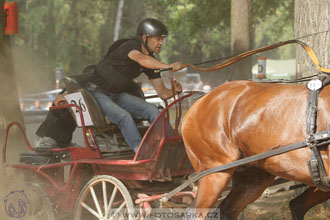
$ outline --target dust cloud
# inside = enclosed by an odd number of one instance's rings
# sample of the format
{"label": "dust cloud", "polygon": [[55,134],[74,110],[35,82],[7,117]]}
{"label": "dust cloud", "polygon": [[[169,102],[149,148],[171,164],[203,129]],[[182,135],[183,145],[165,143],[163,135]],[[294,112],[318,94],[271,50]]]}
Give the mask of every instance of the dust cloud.
{"label": "dust cloud", "polygon": [[55,88],[54,80],[52,77],[55,75],[51,73],[51,68],[47,61],[41,59],[37,55],[33,55],[31,51],[28,52],[21,48],[15,48],[13,51],[14,69],[17,83],[20,96],[25,94],[41,92],[53,89]]}
{"label": "dust cloud", "polygon": [[[16,169],[6,167],[8,168],[1,167],[0,172],[1,185],[0,190],[0,199],[1,197],[0,204],[0,219],[4,220],[11,219],[21,216],[23,217],[24,211],[19,212],[18,208],[19,206],[18,202],[21,198],[25,200],[24,191],[26,188],[23,174],[19,173]],[[14,209],[10,208],[13,207],[17,209],[15,214]]]}
{"label": "dust cloud", "polygon": [[[37,210],[39,206],[42,207],[42,200],[40,196],[36,191],[31,185],[32,181],[33,182],[38,180],[32,177],[27,169],[16,168],[9,166],[19,164],[19,157],[20,153],[29,151],[28,150],[23,141],[17,139],[20,139],[11,135],[7,142],[6,159],[6,164],[7,166],[3,166],[3,160],[1,160],[0,171],[0,220],[11,220],[15,219],[30,220],[41,220],[48,219],[43,216],[39,216],[39,212],[43,214],[41,211]],[[4,142],[1,137],[1,143],[5,143]],[[2,159],[2,150],[0,155]]]}

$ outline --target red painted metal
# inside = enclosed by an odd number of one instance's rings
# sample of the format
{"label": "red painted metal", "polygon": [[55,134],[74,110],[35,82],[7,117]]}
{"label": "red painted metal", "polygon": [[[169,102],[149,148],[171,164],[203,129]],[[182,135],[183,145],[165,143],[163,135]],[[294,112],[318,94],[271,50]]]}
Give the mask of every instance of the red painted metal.
{"label": "red painted metal", "polygon": [[84,160],[79,160],[78,163],[90,164],[103,165],[119,165],[130,166],[134,166],[146,163],[154,162],[154,160],[152,159],[142,160],[138,161],[130,160],[114,160],[108,159],[110,160],[103,159],[105,160],[91,159],[82,159]]}
{"label": "red painted metal", "polygon": [[17,2],[5,2],[4,5],[5,26],[5,33],[6,35],[17,34],[18,32],[18,11]]}
{"label": "red painted metal", "polygon": [[[135,155],[134,160],[137,160],[139,154],[141,150],[142,145],[143,146],[147,136],[148,136],[151,131],[157,122],[158,122],[159,118],[161,118],[163,123],[163,132],[165,132],[165,115],[166,113],[169,115],[169,108],[178,102],[179,102],[188,97],[192,95],[191,94],[187,94],[177,99],[173,102],[169,104],[168,105],[166,101],[166,108],[161,112],[163,113],[159,114],[152,124],[150,126],[146,132],[141,142]],[[161,150],[162,146],[160,146],[158,152]],[[164,134],[166,133],[163,133],[164,137],[165,136]],[[167,117],[169,118],[169,116]]]}
{"label": "red painted metal", "polygon": [[94,144],[96,150],[100,156],[101,159],[102,157],[102,155],[100,150],[95,140],[93,134],[92,136],[92,131],[89,127],[88,131],[90,138],[91,139],[93,144]]}
{"label": "red painted metal", "polygon": [[58,168],[66,166],[73,166],[73,167],[70,173],[69,178],[71,180],[73,173],[74,175],[75,167],[77,166],[77,162],[72,162],[74,161],[70,162],[66,162],[54,164],[44,165],[38,165],[40,166],[32,165],[10,165],[10,167],[17,168],[26,169],[31,170],[39,174],[49,181],[52,185],[57,191],[61,192],[66,190],[67,186],[64,182],[57,183],[54,177],[51,177],[50,175],[43,171],[44,170],[48,170],[52,168]]}
{"label": "red painted metal", "polygon": [[6,150],[8,138],[9,130],[10,130],[13,125],[14,127],[14,125],[18,127],[21,135],[22,136],[24,141],[27,146],[31,151],[35,151],[35,148],[32,148],[28,140],[27,139],[22,127],[18,122],[13,122],[9,124],[6,129],[5,134],[3,147],[2,156],[2,162],[4,166],[6,163]]}
{"label": "red painted metal", "polygon": [[86,159],[101,159],[102,157],[98,151],[96,150],[91,150],[90,148],[86,147],[70,147],[69,149],[72,160],[77,161],[75,160]]}

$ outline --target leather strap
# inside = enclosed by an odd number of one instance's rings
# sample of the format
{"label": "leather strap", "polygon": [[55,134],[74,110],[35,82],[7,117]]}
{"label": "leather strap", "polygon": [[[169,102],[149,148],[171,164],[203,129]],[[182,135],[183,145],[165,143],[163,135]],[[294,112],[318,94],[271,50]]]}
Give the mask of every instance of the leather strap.
{"label": "leather strap", "polygon": [[309,100],[307,112],[307,131],[308,135],[312,135],[316,132],[316,128],[317,110],[318,99],[319,91],[321,90],[309,90]]}
{"label": "leather strap", "polygon": [[313,181],[316,187],[317,187],[321,190],[326,192],[330,192],[330,184],[329,179],[326,172],[323,161],[318,148],[315,143],[311,138],[315,134],[316,130],[317,113],[318,97],[320,91],[322,88],[321,86],[318,90],[310,89],[309,92],[309,99],[307,113],[307,130],[308,136],[306,140],[307,144],[310,148],[311,152],[311,158],[308,163],[309,170]]}
{"label": "leather strap", "polygon": [[322,191],[326,192],[330,192],[330,182],[328,177],[323,163],[322,158],[316,144],[311,144],[310,147],[312,156],[310,160],[308,161],[308,165],[314,184]]}
{"label": "leather strap", "polygon": [[[168,193],[164,194],[161,199],[161,202],[165,202],[174,195],[190,185],[192,183],[202,178],[203,177],[213,173],[219,172],[250,163],[268,158],[277,155],[282,154],[294,150],[302,148],[307,147],[307,142],[299,142],[297,143],[282,147],[269,151],[259,154],[248,157],[226,164],[209,169],[201,172],[192,177],[191,179],[184,182],[184,183]],[[316,146],[321,146],[325,145],[330,144],[330,129],[316,134],[313,137],[313,141],[317,142]]]}
{"label": "leather strap", "polygon": [[218,70],[228,66],[241,60],[249,56],[265,51],[271,50],[288,44],[292,44],[294,43],[298,44],[303,47],[313,62],[317,67],[319,71],[326,73],[330,73],[330,69],[325,68],[321,67],[316,55],[312,48],[310,47],[306,44],[301,41],[297,40],[290,40],[288,41],[280,42],[272,45],[259,48],[244,52],[238,55],[226,60],[225,61],[211,67],[207,68],[201,68],[195,65],[189,64],[184,64],[184,67],[190,67],[196,70],[204,72],[208,72]]}

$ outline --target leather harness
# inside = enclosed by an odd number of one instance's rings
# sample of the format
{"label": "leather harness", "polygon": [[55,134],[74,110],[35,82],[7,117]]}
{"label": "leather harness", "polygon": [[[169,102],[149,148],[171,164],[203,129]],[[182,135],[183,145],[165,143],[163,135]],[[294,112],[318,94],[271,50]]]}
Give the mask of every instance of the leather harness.
{"label": "leather harness", "polygon": [[[307,85],[309,89],[309,99],[307,113],[307,131],[308,135],[306,139],[306,143],[308,147],[309,147],[311,151],[311,155],[312,155],[310,160],[308,160],[308,165],[311,176],[314,183],[319,189],[326,192],[330,192],[330,182],[325,169],[320,153],[315,141],[313,141],[314,136],[317,127],[316,123],[317,119],[317,110],[318,96],[323,87],[328,84],[323,84],[319,79],[315,79],[310,81]],[[329,75],[325,75],[326,79],[330,77]],[[319,86],[312,86],[319,83]],[[328,83],[328,80],[324,80],[324,82]]]}

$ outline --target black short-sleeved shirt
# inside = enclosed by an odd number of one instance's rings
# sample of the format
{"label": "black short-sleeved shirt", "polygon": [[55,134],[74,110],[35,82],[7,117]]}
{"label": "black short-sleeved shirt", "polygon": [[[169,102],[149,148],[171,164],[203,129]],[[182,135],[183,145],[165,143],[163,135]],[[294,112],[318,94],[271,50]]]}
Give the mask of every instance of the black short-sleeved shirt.
{"label": "black short-sleeved shirt", "polygon": [[[155,79],[161,77],[159,73],[154,73],[154,70],[145,68],[136,62],[132,60],[128,57],[128,53],[133,50],[141,51],[141,44],[137,39],[133,39],[121,40],[121,42],[115,42],[110,48],[107,54],[101,61],[97,66],[96,71],[96,75],[92,81],[101,88],[104,92],[110,92],[117,93],[125,91],[127,87],[131,84],[133,79],[139,76],[143,72],[147,75],[149,79]],[[112,46],[117,43],[118,45],[114,47]]]}

